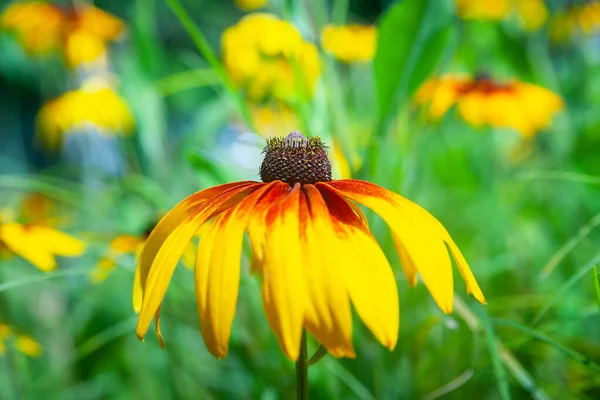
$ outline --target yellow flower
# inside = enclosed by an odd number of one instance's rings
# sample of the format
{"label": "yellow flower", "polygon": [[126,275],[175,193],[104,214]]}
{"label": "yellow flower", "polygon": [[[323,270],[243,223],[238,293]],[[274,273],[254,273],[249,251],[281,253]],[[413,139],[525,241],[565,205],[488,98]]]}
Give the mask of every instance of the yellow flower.
{"label": "yellow flower", "polygon": [[[130,235],[120,235],[114,238],[108,245],[109,251],[107,255],[100,260],[90,274],[91,282],[99,283],[105,280],[117,265],[116,262],[122,255],[131,254],[137,258],[150,232],[150,230],[138,236]],[[194,248],[191,243],[184,251],[183,256],[183,265],[189,269],[193,269],[195,256]],[[155,224],[151,225],[153,229]]]}
{"label": "yellow flower", "polygon": [[457,11],[460,17],[464,19],[477,19],[496,20],[500,20],[507,16],[510,11],[511,5],[511,0],[494,0],[490,1],[474,0],[456,0]]}
{"label": "yellow flower", "polygon": [[337,58],[345,62],[362,62],[372,60],[375,54],[377,42],[377,30],[375,26],[366,26],[355,24],[340,26],[326,25],[322,33],[321,40],[324,50],[332,54]]}
{"label": "yellow flower", "polygon": [[429,104],[428,112],[432,119],[440,119],[453,105],[457,104],[459,114],[471,125],[478,128],[487,125],[495,127],[509,127],[518,131],[523,137],[528,138],[534,136],[536,132],[547,127],[553,115],[564,107],[562,99],[548,89],[529,83],[514,81],[503,83],[496,82],[486,77],[471,78],[448,75],[437,79],[431,79],[422,86],[418,92],[415,100],[418,105]]}
{"label": "yellow flower", "polygon": [[10,326],[0,323],[0,356],[4,355],[6,351],[6,342],[9,338],[14,337],[14,344],[16,349],[20,352],[31,357],[40,357],[43,352],[42,346],[30,336],[26,335],[15,334]]}
{"label": "yellow flower", "polygon": [[106,62],[106,44],[118,38],[124,30],[124,24],[120,19],[93,6],[84,6],[72,11],[63,10],[56,6],[47,3],[35,2],[26,2],[12,4],[3,12],[0,20],[2,27],[15,32],[18,39],[26,50],[33,54],[43,54],[58,48],[63,52],[68,64],[72,68],[93,62]]}
{"label": "yellow flower", "polygon": [[65,34],[66,38],[64,46],[65,57],[70,67],[74,68],[81,65],[87,65],[92,63],[103,65],[107,64],[107,53],[106,51],[107,43],[116,39],[121,35],[124,30],[124,24],[120,19],[97,8],[90,6],[85,6],[84,8],[75,12],[71,17],[68,32]]}
{"label": "yellow flower", "polygon": [[217,359],[226,356],[238,295],[243,236],[248,231],[253,257],[253,271],[261,277],[263,303],[267,319],[287,357],[293,360],[298,358],[302,332],[305,327],[332,355],[353,357],[351,302],[360,318],[382,344],[391,350],[395,347],[399,328],[398,294],[394,274],[385,256],[368,227],[366,220],[357,202],[377,212],[391,228],[403,269],[411,286],[417,284],[417,272],[444,313],[452,312],[454,290],[449,249],[467,285],[467,291],[484,304],[484,297],[464,257],[442,224],[421,207],[399,195],[369,182],[353,180],[331,180],[331,167],[323,143],[317,138],[307,139],[296,130],[286,137],[269,139],[260,171],[262,182],[245,181],[225,184],[200,191],[181,201],[155,227],[142,250],[134,279],[133,299],[135,311],[140,313],[137,328],[138,338],[143,339],[153,318],[161,345],[159,310],[178,260],[194,234],[202,227],[196,260],[195,284],[200,326],[207,348]]}
{"label": "yellow flower", "polygon": [[266,137],[274,136],[276,132],[287,131],[291,131],[293,127],[298,126],[299,118],[293,110],[284,104],[280,103],[271,103],[263,105],[251,105],[251,112],[253,120],[260,134]]}
{"label": "yellow flower", "polygon": [[82,254],[85,247],[81,241],[55,229],[46,226],[29,224],[26,225],[13,222],[0,224],[0,244],[4,246],[13,253],[22,257],[30,262],[40,270],[46,272],[53,271],[56,267],[56,263],[55,256],[61,256],[74,257]]}
{"label": "yellow flower", "polygon": [[234,82],[245,90],[250,99],[259,100],[270,97],[280,100],[288,100],[297,96],[299,91],[305,95],[311,95],[316,82],[320,74],[320,62],[317,49],[312,43],[304,41],[299,31],[288,22],[280,19],[273,15],[261,13],[255,13],[242,18],[237,24],[225,30],[221,39],[222,45],[224,65]]}
{"label": "yellow flower", "polygon": [[578,35],[591,36],[600,32],[600,2],[596,1],[592,1],[579,6],[570,6],[567,10],[554,14],[551,20],[549,31],[551,39],[555,42],[564,42],[569,40]]}
{"label": "yellow flower", "polygon": [[64,27],[64,19],[61,10],[57,7],[47,3],[37,2],[27,2],[25,3],[15,3],[10,5],[5,9],[0,17],[0,26],[15,33],[17,38],[25,50],[32,54],[45,54],[57,48],[60,44]]}
{"label": "yellow flower", "polygon": [[546,22],[548,15],[548,10],[544,0],[492,0],[488,1],[474,0],[456,0],[457,11],[460,17],[464,19],[472,19],[497,21],[502,20],[509,16],[512,12],[516,13],[523,27],[527,31],[535,31],[541,28]]}
{"label": "yellow flower", "polygon": [[548,17],[548,10],[544,0],[517,0],[517,12],[522,25],[525,30],[531,32],[541,29],[545,23]]}
{"label": "yellow flower", "polygon": [[234,0],[234,2],[235,6],[242,10],[247,11],[252,11],[266,6],[268,2],[268,0]]}
{"label": "yellow flower", "polygon": [[41,143],[50,150],[55,150],[60,147],[64,134],[75,133],[89,124],[94,126],[102,133],[107,135],[124,134],[132,133],[135,128],[134,118],[127,104],[109,85],[102,81],[89,80],[79,89],[68,92],[45,104],[38,114],[36,134]]}
{"label": "yellow flower", "polygon": [[125,27],[123,21],[115,16],[93,6],[85,6],[82,8],[77,10],[71,17],[71,30],[84,30],[93,35],[100,40],[104,42],[107,42],[115,40],[123,33]]}

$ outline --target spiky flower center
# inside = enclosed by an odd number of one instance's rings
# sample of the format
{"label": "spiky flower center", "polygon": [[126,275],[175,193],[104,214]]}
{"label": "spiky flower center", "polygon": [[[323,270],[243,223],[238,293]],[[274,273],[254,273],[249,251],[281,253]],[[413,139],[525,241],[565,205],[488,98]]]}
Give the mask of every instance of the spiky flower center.
{"label": "spiky flower center", "polygon": [[263,182],[270,182],[277,179],[292,185],[296,183],[305,184],[313,184],[319,182],[326,182],[331,180],[331,164],[327,155],[326,147],[318,137],[308,138],[298,131],[293,131],[285,137],[269,138],[264,152],[265,156],[260,168],[260,175]]}

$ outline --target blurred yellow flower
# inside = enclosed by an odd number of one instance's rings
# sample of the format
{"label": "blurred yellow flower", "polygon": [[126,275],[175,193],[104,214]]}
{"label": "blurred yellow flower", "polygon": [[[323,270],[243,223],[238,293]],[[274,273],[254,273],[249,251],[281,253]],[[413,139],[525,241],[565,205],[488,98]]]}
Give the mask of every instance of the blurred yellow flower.
{"label": "blurred yellow flower", "polygon": [[270,137],[275,135],[279,132],[292,130],[299,125],[299,119],[295,112],[289,107],[284,104],[277,102],[278,103],[273,103],[258,105],[251,105],[251,114],[256,127],[260,134],[265,137]]}
{"label": "blurred yellow flower", "polygon": [[[137,259],[150,232],[155,225],[154,223],[147,231],[142,234],[137,236],[133,235],[120,235],[114,238],[108,245],[109,249],[108,254],[99,261],[90,273],[90,278],[93,283],[100,283],[105,280],[117,265],[116,261],[122,256],[129,254],[134,255]],[[193,269],[195,261],[195,248],[192,243],[183,251],[182,260],[183,265],[189,269]]]}
{"label": "blurred yellow flower", "polygon": [[121,35],[124,30],[124,23],[118,18],[95,7],[89,6],[85,6],[72,14],[69,20],[69,28],[65,35],[66,37],[64,47],[65,58],[70,67],[74,68],[78,66],[93,63],[105,64],[107,59],[106,51],[107,43],[116,39]]}
{"label": "blurred yellow flower", "polygon": [[37,2],[27,2],[25,3],[14,3],[8,6],[2,13],[0,17],[0,26],[4,29],[14,32],[18,40],[27,52],[38,55],[47,53],[57,48],[60,44],[62,38],[64,26],[64,19],[61,10],[57,7],[47,3]]}
{"label": "blurred yellow flower", "polygon": [[534,31],[540,29],[546,22],[548,15],[548,10],[544,0],[456,0],[457,11],[460,17],[464,19],[473,19],[499,21],[504,19],[512,13],[516,13],[523,27],[527,31]]}
{"label": "blurred yellow flower", "polygon": [[477,19],[496,20],[500,20],[507,16],[510,11],[511,5],[511,0],[494,0],[490,1],[482,0],[456,0],[457,11],[460,17],[466,19]]}
{"label": "blurred yellow flower", "polygon": [[366,26],[355,24],[343,25],[345,26],[326,25],[322,33],[321,40],[324,50],[332,54],[337,58],[345,62],[362,62],[372,60],[375,54],[377,42],[377,30],[375,26]]}
{"label": "blurred yellow flower", "polygon": [[71,26],[71,30],[84,30],[93,35],[100,40],[104,42],[107,42],[115,40],[123,33],[125,26],[121,19],[102,10],[92,6],[85,6],[77,9],[70,19]]}
{"label": "blurred yellow flower", "polygon": [[518,16],[524,29],[530,32],[536,31],[542,28],[548,17],[548,10],[544,0],[518,0],[516,6]]}
{"label": "blurred yellow flower", "polygon": [[0,356],[3,356],[6,352],[6,343],[10,338],[14,338],[14,347],[20,352],[31,357],[39,357],[43,354],[43,349],[41,345],[31,337],[26,335],[16,334],[10,326],[0,323]]}
{"label": "blurred yellow flower", "polygon": [[529,83],[514,81],[503,83],[496,82],[486,77],[473,78],[447,75],[437,79],[431,79],[422,86],[418,92],[415,100],[418,105],[429,105],[429,114],[432,119],[440,119],[453,105],[457,104],[459,114],[472,126],[477,127],[488,125],[495,127],[509,127],[518,131],[523,137],[528,138],[534,136],[537,131],[548,126],[553,115],[564,107],[563,101],[559,96],[545,88]]}
{"label": "blurred yellow flower", "polygon": [[47,226],[32,224],[22,224],[14,222],[0,223],[0,245],[2,245],[12,253],[20,256],[28,261],[42,271],[47,272],[56,269],[56,263],[55,256],[61,256],[74,257],[82,254],[85,247],[83,243],[79,240],[55,229]]}
{"label": "blurred yellow flower", "polygon": [[300,33],[292,24],[273,15],[262,13],[255,13],[242,18],[237,24],[226,29],[221,37],[224,64],[233,81],[239,86],[245,89],[248,97],[253,100],[259,100],[271,97],[280,100],[289,100],[300,94],[308,96],[312,94],[313,89],[321,71],[319,56],[315,45],[309,42],[304,41]]}
{"label": "blurred yellow flower", "polygon": [[268,2],[268,0],[234,0],[234,2],[235,6],[242,10],[247,11],[252,11],[266,6]]}
{"label": "blurred yellow flower", "polygon": [[104,62],[106,58],[106,44],[110,41],[115,40],[124,30],[124,24],[120,19],[93,6],[87,6],[79,7],[73,10],[64,10],[49,3],[35,2],[26,2],[11,4],[2,14],[0,20],[2,28],[16,32],[17,39],[30,54],[43,54],[58,48],[63,52],[68,64],[72,68],[93,62]]}
{"label": "blurred yellow flower", "polygon": [[550,37],[553,42],[562,42],[567,41],[578,35],[591,36],[600,32],[600,1],[591,1],[578,6],[570,6],[567,10],[554,14],[550,22]]}
{"label": "blurred yellow flower", "polygon": [[123,134],[131,134],[135,128],[134,118],[126,102],[103,80],[92,79],[85,82],[81,88],[66,93],[44,105],[38,114],[36,134],[38,139],[47,149],[56,150],[62,143],[63,135],[73,133],[89,124],[97,128],[100,133],[108,135]]}

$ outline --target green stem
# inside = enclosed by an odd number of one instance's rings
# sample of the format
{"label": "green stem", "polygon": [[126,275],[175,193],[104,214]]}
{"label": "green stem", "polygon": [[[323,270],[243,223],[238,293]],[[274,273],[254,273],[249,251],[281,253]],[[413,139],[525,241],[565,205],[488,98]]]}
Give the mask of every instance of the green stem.
{"label": "green stem", "polygon": [[223,67],[216,54],[211,47],[204,35],[196,25],[188,14],[179,0],[165,0],[179,20],[198,48],[201,54],[207,61],[219,77],[223,85],[235,101],[242,116],[246,123],[254,132],[258,132],[255,126],[249,110],[244,100],[238,91],[235,85]]}
{"label": "green stem", "polygon": [[296,370],[297,392],[297,400],[306,400],[308,397],[308,371],[307,348],[307,343],[306,332],[304,329],[302,333],[300,353],[295,365]]}

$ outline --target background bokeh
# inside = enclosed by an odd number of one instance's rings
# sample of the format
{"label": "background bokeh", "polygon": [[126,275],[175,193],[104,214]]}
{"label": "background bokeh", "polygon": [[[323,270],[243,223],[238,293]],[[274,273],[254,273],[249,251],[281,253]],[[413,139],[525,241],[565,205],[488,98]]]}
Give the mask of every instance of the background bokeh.
{"label": "background bokeh", "polygon": [[[270,0],[84,0],[40,2],[1,0],[0,19],[0,399],[99,399],[294,398],[294,365],[282,353],[263,313],[259,280],[248,271],[248,250],[243,258],[240,294],[228,358],[216,360],[207,352],[198,328],[192,273],[194,252],[183,257],[162,309],[162,332],[168,347],[162,351],[153,332],[142,342],[137,341],[131,295],[135,255],[159,217],[188,194],[217,184],[257,177],[265,138],[297,129],[328,142],[336,178],[365,179],[397,192],[425,207],[445,225],[466,257],[488,300],[484,307],[468,296],[457,273],[455,313],[444,316],[422,284],[409,288],[394,251],[391,235],[383,222],[369,212],[370,225],[394,268],[400,293],[401,314],[398,346],[391,352],[381,346],[355,316],[354,335],[357,359],[326,357],[308,371],[311,398],[360,399],[511,398],[600,399],[600,287],[595,267],[600,261],[600,2],[568,0],[443,1],[439,0]],[[450,87],[433,95],[418,90],[441,76],[450,77]],[[363,27],[336,31],[334,26],[352,22]],[[451,102],[435,117],[434,102]],[[281,19],[257,17],[256,12],[271,13]],[[309,353],[319,345],[310,340]],[[533,129],[519,129],[531,121]]]}

